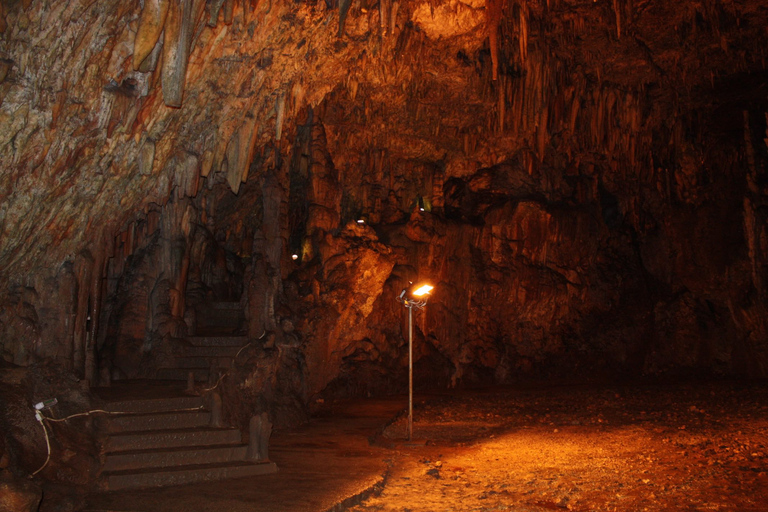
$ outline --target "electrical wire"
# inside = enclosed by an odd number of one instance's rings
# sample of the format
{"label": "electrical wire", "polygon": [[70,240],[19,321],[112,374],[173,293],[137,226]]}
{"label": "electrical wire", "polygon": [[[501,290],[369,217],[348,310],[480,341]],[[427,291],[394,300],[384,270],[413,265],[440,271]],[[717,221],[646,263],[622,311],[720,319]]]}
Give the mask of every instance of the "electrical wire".
{"label": "electrical wire", "polygon": [[48,462],[50,461],[51,449],[50,441],[48,433],[43,421],[44,417],[40,411],[36,411],[35,414],[37,421],[39,422],[43,429],[45,436],[47,448],[47,454],[46,459],[42,466],[31,474],[31,476],[34,476],[47,466]]}
{"label": "electrical wire", "polygon": [[[35,417],[43,429],[46,441],[47,451],[46,459],[42,466],[32,473],[31,476],[35,476],[46,467],[50,460],[51,452],[50,438],[46,427],[43,421],[58,422],[63,422],[73,418],[87,416],[97,413],[111,415],[117,415],[136,414],[135,412],[127,411],[109,411],[101,409],[96,409],[78,413],[62,418],[53,418],[43,415],[40,410],[35,410]],[[227,376],[229,372],[225,372],[220,377],[215,385],[209,388],[203,388],[203,392],[211,391],[219,386],[222,380]],[[167,412],[181,412],[196,411],[204,409],[202,405],[198,407],[192,408],[175,409]],[[233,359],[233,364],[242,351],[254,342],[251,342],[241,347]],[[265,329],[262,335],[257,339],[262,339],[267,334]]]}
{"label": "electrical wire", "polygon": [[[215,385],[211,387],[201,389],[202,392],[206,392],[211,391],[215,389],[219,386],[221,382],[230,372],[230,370],[228,370],[222,374]],[[235,363],[236,365],[237,358],[242,352],[245,349],[251,345],[254,342],[252,341],[244,345],[240,348],[234,357],[232,362],[234,367]],[[266,330],[264,330],[262,334],[258,339],[260,340],[263,339],[266,334]]]}
{"label": "electrical wire", "polygon": [[[108,411],[101,409],[95,409],[89,411],[78,413],[62,418],[53,418],[46,416],[42,416],[42,419],[53,422],[62,422],[77,417],[86,416],[97,413],[112,415],[118,415],[137,414],[137,412],[125,411]],[[174,409],[166,412],[181,412],[196,411],[204,409],[203,405],[198,407],[190,408]]]}

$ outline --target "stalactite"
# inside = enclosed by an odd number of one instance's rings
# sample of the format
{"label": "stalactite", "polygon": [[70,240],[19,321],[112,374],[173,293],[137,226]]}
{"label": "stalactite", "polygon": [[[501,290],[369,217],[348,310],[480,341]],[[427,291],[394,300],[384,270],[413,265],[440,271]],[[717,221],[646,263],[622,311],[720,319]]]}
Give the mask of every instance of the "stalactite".
{"label": "stalactite", "polygon": [[209,149],[203,153],[201,165],[201,170],[200,175],[203,177],[208,177],[211,171],[214,157],[213,151]]}
{"label": "stalactite", "polygon": [[390,33],[394,33],[396,27],[397,15],[399,7],[399,1],[395,0],[392,4],[390,15],[390,21],[389,25],[390,29]]}
{"label": "stalactite", "polygon": [[338,32],[337,36],[342,37],[346,18],[351,5],[351,0],[339,0],[339,21]]}
{"label": "stalactite", "polygon": [[200,0],[171,0],[165,24],[163,52],[162,88],[164,101],[167,106],[178,107],[182,105],[186,74],[195,26],[197,21],[203,10],[204,2]]}
{"label": "stalactite", "polygon": [[285,100],[286,98],[285,93],[281,93],[278,97],[276,101],[276,124],[275,128],[276,140],[281,140],[283,124],[284,117],[285,111]]}
{"label": "stalactite", "polygon": [[499,134],[502,135],[504,134],[505,117],[506,97],[506,82],[503,77],[498,86],[498,111],[499,121],[498,119]]}
{"label": "stalactite", "polygon": [[503,0],[486,0],[485,4],[486,12],[486,24],[488,33],[492,62],[492,72],[493,80],[498,80],[499,51],[499,39],[498,34],[500,21],[502,16]]}
{"label": "stalactite", "polygon": [[141,146],[139,150],[139,160],[138,164],[139,170],[139,174],[145,176],[152,174],[152,171],[154,163],[156,146],[152,139],[146,138]]}
{"label": "stalactite", "polygon": [[617,36],[620,40],[622,31],[621,18],[621,11],[620,0],[613,0],[613,7],[616,19]]}
{"label": "stalactite", "polygon": [[527,0],[524,0],[520,6],[519,25],[520,28],[519,33],[519,46],[521,65],[525,65],[528,59],[528,17]]}
{"label": "stalactite", "polygon": [[220,11],[224,3],[224,0],[211,0],[209,7],[209,18],[207,24],[211,27],[215,27],[218,21]]}
{"label": "stalactite", "polygon": [[234,13],[234,0],[225,0],[224,7],[224,23],[227,25],[231,25],[233,21]]}
{"label": "stalactite", "polygon": [[233,193],[237,194],[239,190],[240,184],[247,180],[249,166],[252,159],[258,130],[255,118],[250,115],[245,121],[238,131],[233,134],[227,147],[226,151],[227,173],[227,181]]}
{"label": "stalactite", "polygon": [[149,56],[157,44],[163,29],[171,0],[145,0],[134,42],[133,64],[134,69],[138,70],[143,61]]}
{"label": "stalactite", "polygon": [[389,18],[390,11],[391,7],[391,0],[380,0],[379,5],[379,10],[380,26],[382,35],[386,35],[388,30]]}

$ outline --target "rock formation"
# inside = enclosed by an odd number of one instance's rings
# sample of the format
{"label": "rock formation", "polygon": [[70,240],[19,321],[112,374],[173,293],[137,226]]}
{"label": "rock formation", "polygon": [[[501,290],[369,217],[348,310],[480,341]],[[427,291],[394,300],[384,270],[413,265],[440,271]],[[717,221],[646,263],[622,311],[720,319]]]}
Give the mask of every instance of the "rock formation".
{"label": "rock formation", "polygon": [[307,405],[319,397],[403,390],[407,332],[403,307],[393,299],[410,280],[430,279],[437,286],[426,312],[415,319],[420,386],[454,386],[544,378],[628,377],[685,375],[768,377],[768,252],[766,168],[768,153],[767,1],[763,0],[612,0],[401,0],[318,2],[164,0],[139,2],[17,1],[3,2],[0,35],[0,341],[4,361],[19,366],[54,364],[93,385],[151,375],[195,327],[195,317],[213,301],[242,301],[251,345],[225,394],[243,394],[251,406],[280,412],[274,423],[298,421]]}

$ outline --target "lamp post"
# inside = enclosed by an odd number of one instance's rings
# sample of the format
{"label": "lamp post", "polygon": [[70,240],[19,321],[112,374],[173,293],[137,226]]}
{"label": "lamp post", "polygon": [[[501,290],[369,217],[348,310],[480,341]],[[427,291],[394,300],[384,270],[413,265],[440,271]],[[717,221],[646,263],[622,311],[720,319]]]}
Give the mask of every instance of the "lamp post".
{"label": "lamp post", "polygon": [[427,284],[423,284],[415,285],[411,284],[408,288],[403,289],[397,300],[402,303],[409,311],[409,393],[408,416],[408,424],[407,428],[408,436],[408,441],[412,441],[413,411],[413,323],[412,319],[413,315],[413,308],[422,309],[426,306],[430,293],[434,286]]}

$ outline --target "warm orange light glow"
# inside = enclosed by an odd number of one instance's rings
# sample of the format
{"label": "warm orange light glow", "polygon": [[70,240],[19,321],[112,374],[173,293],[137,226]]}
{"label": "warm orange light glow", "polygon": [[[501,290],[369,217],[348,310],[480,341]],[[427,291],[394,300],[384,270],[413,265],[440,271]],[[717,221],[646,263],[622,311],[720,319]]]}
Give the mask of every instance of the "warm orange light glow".
{"label": "warm orange light glow", "polygon": [[419,297],[427,294],[434,288],[432,285],[426,284],[413,291],[412,294],[415,297]]}

